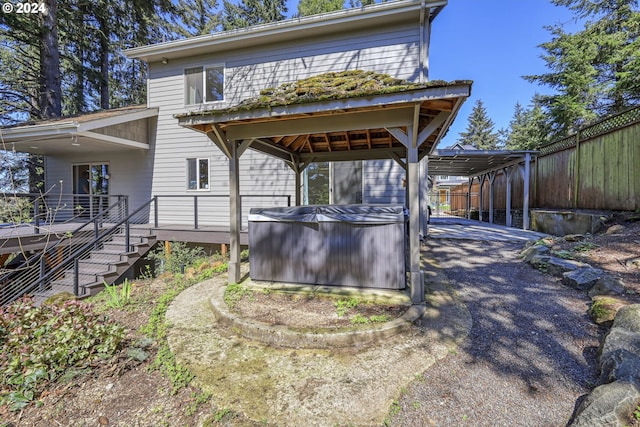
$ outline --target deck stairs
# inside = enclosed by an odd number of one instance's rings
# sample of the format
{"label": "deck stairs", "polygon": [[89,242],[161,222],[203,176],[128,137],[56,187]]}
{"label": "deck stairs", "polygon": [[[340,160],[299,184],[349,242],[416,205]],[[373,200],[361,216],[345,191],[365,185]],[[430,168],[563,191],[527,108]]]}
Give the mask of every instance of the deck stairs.
{"label": "deck stairs", "polygon": [[[151,234],[150,229],[141,229],[131,228],[129,239],[129,249],[126,248],[126,236],[122,234],[114,234],[109,240],[90,251],[89,256],[79,260],[77,264],[78,268],[77,275],[77,295],[81,298],[94,295],[101,291],[106,286],[118,282],[123,275],[154,246],[157,240],[155,235]],[[76,276],[75,268],[70,268],[61,272],[61,276],[51,282],[50,289],[33,292],[37,302],[46,300],[50,296],[63,292],[74,293]]]}
{"label": "deck stairs", "polygon": [[0,308],[25,295],[33,295],[37,304],[54,295],[63,292],[68,292],[79,298],[95,295],[106,286],[117,282],[157,243],[157,238],[148,222],[148,217],[154,198],[129,214],[126,198],[120,198],[117,202],[64,236],[52,245],[29,258],[17,270],[0,274]]}

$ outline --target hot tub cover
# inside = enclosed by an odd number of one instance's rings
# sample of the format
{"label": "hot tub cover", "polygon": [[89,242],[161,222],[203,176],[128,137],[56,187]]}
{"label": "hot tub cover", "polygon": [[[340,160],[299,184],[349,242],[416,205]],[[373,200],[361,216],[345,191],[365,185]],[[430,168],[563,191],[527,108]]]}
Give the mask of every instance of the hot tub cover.
{"label": "hot tub cover", "polygon": [[404,222],[408,220],[408,210],[402,206],[396,205],[313,205],[289,207],[261,208],[251,208],[248,222],[289,222],[312,223],[326,222],[369,223],[386,224]]}

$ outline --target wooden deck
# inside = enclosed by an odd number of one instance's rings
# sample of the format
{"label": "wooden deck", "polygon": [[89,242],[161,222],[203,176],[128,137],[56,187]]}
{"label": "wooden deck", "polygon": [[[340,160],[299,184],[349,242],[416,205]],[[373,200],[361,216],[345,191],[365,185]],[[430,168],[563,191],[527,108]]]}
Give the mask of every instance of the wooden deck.
{"label": "wooden deck", "polygon": [[[32,225],[25,225],[0,227],[0,255],[39,250],[51,245],[66,235],[80,227],[81,223],[71,222],[49,225],[41,225],[38,230]],[[219,226],[201,226],[195,230],[191,225],[169,224],[163,224],[156,228],[153,224],[132,224],[132,227],[148,229],[157,236],[157,240],[164,240],[197,243],[220,244],[229,244],[230,240],[229,227]],[[241,245],[248,245],[248,231],[245,227],[241,232]],[[89,228],[88,232],[93,230]]]}

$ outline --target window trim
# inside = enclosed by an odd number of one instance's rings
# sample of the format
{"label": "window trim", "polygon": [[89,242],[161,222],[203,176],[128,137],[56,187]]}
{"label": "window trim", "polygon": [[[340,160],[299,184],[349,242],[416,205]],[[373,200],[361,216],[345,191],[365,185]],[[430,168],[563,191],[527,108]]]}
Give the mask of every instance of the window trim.
{"label": "window trim", "polygon": [[[183,70],[183,83],[184,95],[183,100],[185,106],[194,106],[206,104],[213,104],[220,103],[225,101],[226,85],[226,64],[223,62],[219,63],[211,63],[200,65],[196,65],[189,67],[185,67]],[[206,70],[210,68],[217,68],[222,67],[222,99],[211,101],[206,101],[207,87],[207,75]],[[187,78],[187,70],[200,69],[200,73],[202,81],[202,95],[201,93],[202,101],[200,102],[190,103],[188,98],[189,90]]]}
{"label": "window trim", "polygon": [[[197,192],[210,191],[211,185],[211,162],[209,157],[187,157],[186,160],[186,190],[190,192]],[[207,179],[206,188],[200,188],[200,183],[199,179],[200,173],[200,162],[206,159],[207,165]],[[195,160],[196,168],[196,188],[190,188],[190,160]]]}

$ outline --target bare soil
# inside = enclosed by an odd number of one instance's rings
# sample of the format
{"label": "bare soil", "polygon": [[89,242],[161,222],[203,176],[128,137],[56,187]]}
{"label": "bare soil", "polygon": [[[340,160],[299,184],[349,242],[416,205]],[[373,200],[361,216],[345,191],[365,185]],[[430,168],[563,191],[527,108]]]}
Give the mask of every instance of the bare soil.
{"label": "bare soil", "polygon": [[[354,307],[345,307],[350,298],[337,298],[312,295],[299,295],[257,291],[250,295],[245,295],[232,309],[241,317],[273,325],[283,325],[295,330],[321,329],[334,330],[353,327],[361,322],[373,323],[393,320],[403,315],[409,306],[360,302]],[[340,313],[340,305],[345,306],[344,313]]]}
{"label": "bare soil", "polygon": [[[117,357],[63,383],[52,384],[37,405],[32,405],[17,413],[11,412],[5,407],[0,407],[0,426],[141,426],[196,426],[206,416],[210,417],[210,425],[255,426],[261,425],[216,406],[211,400],[200,403],[201,391],[194,387],[187,387],[173,393],[170,381],[160,373],[149,368],[157,352],[157,342],[148,348],[149,358],[141,363],[126,356],[126,345]],[[299,328],[308,327],[319,318],[327,320],[323,326],[331,328],[348,326],[356,313],[366,317],[381,315],[397,318],[404,310],[396,306],[362,305],[342,317],[338,316],[334,300],[318,298],[298,298],[275,294],[257,293],[254,299],[242,299],[237,309],[245,315],[264,322],[288,325]],[[609,234],[603,233],[586,237],[585,241],[597,245],[589,250],[575,253],[577,258],[610,272],[621,278],[629,292],[625,295],[632,302],[640,302],[640,269],[632,261],[640,257],[640,222],[630,222],[623,218],[617,218],[607,225],[622,225],[618,232]],[[126,327],[128,331],[127,344],[132,345],[143,336],[138,329],[148,321],[151,311],[168,286],[164,279],[137,280],[133,292],[133,303],[122,309],[108,309],[108,315]],[[402,404],[392,408],[396,417],[410,423],[410,418],[420,424],[425,417],[414,415],[429,404]],[[570,251],[576,243],[554,238],[556,249]],[[308,313],[310,316],[291,316],[293,306],[297,313]],[[438,382],[448,378],[434,378]],[[432,402],[439,407],[443,403]],[[462,364],[470,362],[462,360]]]}
{"label": "bare soil", "polygon": [[589,264],[593,267],[602,269],[621,279],[627,291],[623,297],[634,303],[640,302],[640,214],[619,213],[609,217],[603,232],[593,235],[587,235],[577,241],[568,241],[564,238],[554,238],[551,243],[553,251],[567,251],[575,259]]}

